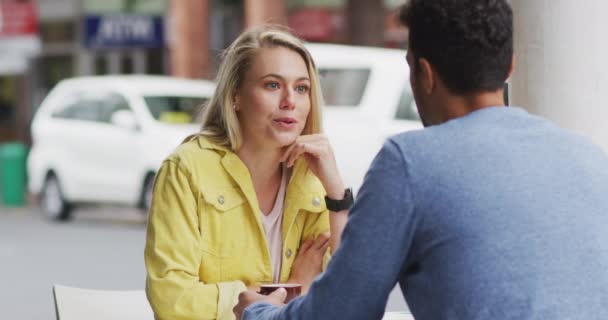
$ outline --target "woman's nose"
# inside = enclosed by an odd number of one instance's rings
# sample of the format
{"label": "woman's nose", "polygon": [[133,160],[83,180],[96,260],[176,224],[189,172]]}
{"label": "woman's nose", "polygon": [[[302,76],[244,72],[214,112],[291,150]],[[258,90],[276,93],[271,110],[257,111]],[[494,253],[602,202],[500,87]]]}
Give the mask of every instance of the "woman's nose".
{"label": "woman's nose", "polygon": [[283,109],[294,109],[295,107],[295,93],[293,90],[287,89],[285,93],[281,102],[280,108]]}

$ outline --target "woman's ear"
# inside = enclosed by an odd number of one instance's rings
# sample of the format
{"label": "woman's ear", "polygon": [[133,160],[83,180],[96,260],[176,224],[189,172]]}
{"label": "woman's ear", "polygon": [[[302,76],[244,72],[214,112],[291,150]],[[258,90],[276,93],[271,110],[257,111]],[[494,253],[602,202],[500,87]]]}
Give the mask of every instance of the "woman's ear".
{"label": "woman's ear", "polygon": [[433,68],[426,58],[420,58],[418,65],[420,67],[422,90],[427,94],[431,94],[435,87],[437,79],[436,78],[435,72]]}
{"label": "woman's ear", "polygon": [[233,108],[235,111],[239,111],[239,100],[240,100],[237,93],[233,97]]}

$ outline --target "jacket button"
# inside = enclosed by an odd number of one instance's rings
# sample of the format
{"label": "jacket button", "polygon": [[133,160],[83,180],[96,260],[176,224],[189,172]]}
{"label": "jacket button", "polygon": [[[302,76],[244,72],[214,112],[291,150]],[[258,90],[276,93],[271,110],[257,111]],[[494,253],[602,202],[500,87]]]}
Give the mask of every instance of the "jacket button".
{"label": "jacket button", "polygon": [[318,207],[320,205],[320,201],[319,197],[317,197],[315,196],[312,200],[312,202],[313,206]]}
{"label": "jacket button", "polygon": [[287,258],[290,258],[292,254],[292,253],[291,249],[287,249],[285,254]]}
{"label": "jacket button", "polygon": [[223,205],[224,203],[224,197],[223,195],[219,195],[217,199],[218,203]]}

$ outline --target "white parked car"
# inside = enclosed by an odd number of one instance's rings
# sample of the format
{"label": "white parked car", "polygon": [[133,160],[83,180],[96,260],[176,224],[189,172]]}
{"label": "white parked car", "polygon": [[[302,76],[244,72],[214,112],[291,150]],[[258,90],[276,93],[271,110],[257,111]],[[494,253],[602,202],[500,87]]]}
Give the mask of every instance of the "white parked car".
{"label": "white parked car", "polygon": [[387,137],[400,132],[422,128],[409,83],[409,69],[405,58],[406,50],[321,44],[308,44],[308,48],[315,61],[320,74],[323,94],[326,106],[323,111],[324,129],[334,149],[338,164],[345,183],[357,191],[363,181],[364,176],[375,155],[380,149]]}
{"label": "white parked car", "polygon": [[69,218],[72,207],[79,203],[114,203],[145,207],[150,200],[154,174],[164,158],[188,135],[200,129],[199,111],[201,106],[212,94],[214,86],[211,82],[199,80],[189,80],[157,76],[95,76],[69,79],[60,82],[43,101],[32,122],[32,133],[33,145],[28,158],[29,189],[32,193],[39,194],[43,210],[53,219],[64,220]]}

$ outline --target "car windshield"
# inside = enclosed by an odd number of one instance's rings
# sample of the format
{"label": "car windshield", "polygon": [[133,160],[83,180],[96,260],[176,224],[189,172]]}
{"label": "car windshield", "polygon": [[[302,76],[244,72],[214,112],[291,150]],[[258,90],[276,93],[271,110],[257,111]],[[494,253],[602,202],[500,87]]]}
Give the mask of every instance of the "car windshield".
{"label": "car windshield", "polygon": [[370,75],[370,70],[362,68],[349,68],[335,69],[319,67],[321,87],[324,100],[326,105],[331,106],[340,106],[357,107],[360,103]]}
{"label": "car windshield", "polygon": [[203,108],[208,99],[207,97],[177,96],[145,96],[144,99],[149,110],[153,117],[160,122],[174,124],[199,123]]}

